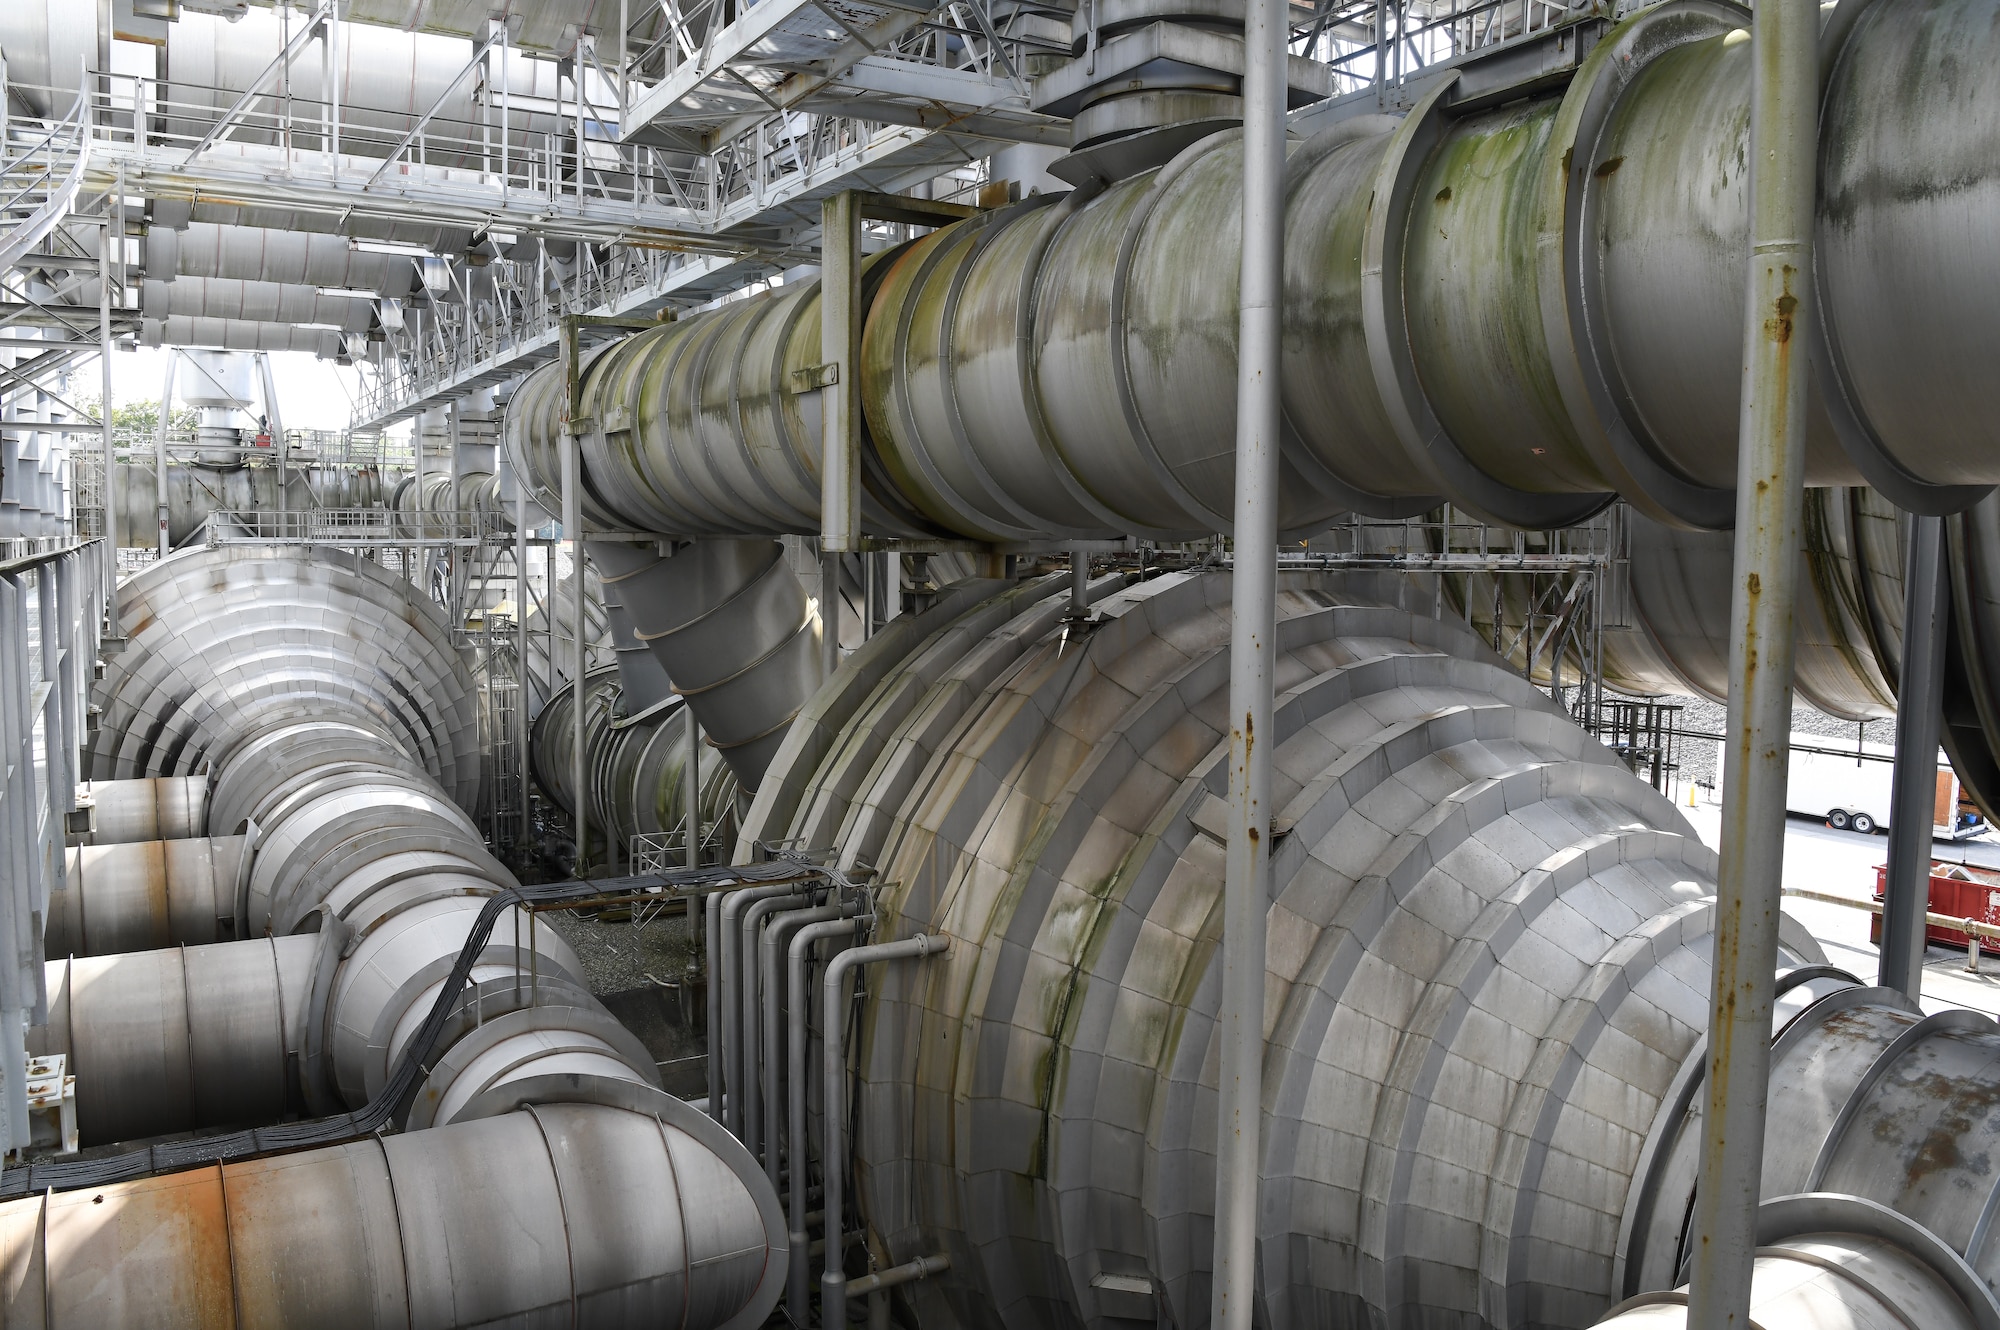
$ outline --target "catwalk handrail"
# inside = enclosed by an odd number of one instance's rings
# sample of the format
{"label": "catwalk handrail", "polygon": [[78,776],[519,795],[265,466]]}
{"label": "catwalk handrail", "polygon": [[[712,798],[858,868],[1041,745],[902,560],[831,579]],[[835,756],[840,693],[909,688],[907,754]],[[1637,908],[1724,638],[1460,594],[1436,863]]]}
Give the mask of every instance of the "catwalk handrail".
{"label": "catwalk handrail", "polygon": [[430,1069],[430,1059],[453,1016],[471,973],[502,914],[516,905],[532,910],[606,904],[650,894],[704,895],[749,884],[763,885],[795,881],[843,885],[841,874],[799,858],[779,858],[760,864],[684,868],[623,878],[511,887],[489,897],[424,1022],[406,1046],[395,1069],[380,1091],[360,1109],[328,1117],[193,1137],[94,1158],[43,1161],[7,1169],[0,1176],[0,1201],[43,1192],[88,1188],[166,1172],[342,1143],[395,1129],[415,1099]]}

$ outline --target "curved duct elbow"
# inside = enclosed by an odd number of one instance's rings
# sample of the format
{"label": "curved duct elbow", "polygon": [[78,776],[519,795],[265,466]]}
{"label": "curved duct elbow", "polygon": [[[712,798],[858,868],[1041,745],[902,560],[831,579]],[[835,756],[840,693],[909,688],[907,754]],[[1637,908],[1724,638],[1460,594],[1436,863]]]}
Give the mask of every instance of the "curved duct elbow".
{"label": "curved duct elbow", "polygon": [[[1629,1294],[1678,1282],[1698,1120],[1716,860],[1674,810],[1403,579],[1280,574],[1268,988],[1272,1000],[1257,1295],[1271,1323],[1587,1325]],[[951,935],[947,956],[871,979],[855,1045],[856,1167],[861,1218],[887,1264],[943,1252],[950,1271],[904,1292],[924,1326],[1119,1325],[1132,1318],[1202,1324],[1208,1305],[1208,1218],[1226,793],[1229,588],[1225,574],[1101,580],[1091,627],[1066,623],[1066,588],[1030,585],[912,622],[901,641],[855,657],[796,728],[749,816],[744,836],[839,844],[842,867],[873,872],[885,932]],[[1983,1277],[2000,1252],[1980,1217],[1997,1209],[1971,1140],[1990,1130],[2000,1030],[1962,1011],[1927,1017],[1826,967],[1809,934],[1784,921],[1765,1195],[1834,1191],[1901,1212]]]}
{"label": "curved duct elbow", "polygon": [[[1983,1279],[1935,1235],[1886,1206],[1850,1196],[1818,1193],[1778,1197],[1760,1207],[1750,1301],[1750,1323],[1764,1330],[1814,1330],[1832,1324],[1847,1326],[1922,1326],[1929,1330],[1995,1330],[2000,1327],[2000,1305]],[[1686,1286],[1670,1291],[1642,1294],[1616,1307],[1597,1325],[1618,1330],[1684,1330],[1688,1323]]]}
{"label": "curved duct elbow", "polygon": [[[636,714],[627,714],[619,678],[606,670],[587,678],[585,700],[585,771],[590,793],[590,822],[622,848],[638,836],[660,836],[684,825],[688,711],[680,698]],[[565,689],[537,716],[529,739],[535,781],[567,816],[575,817],[572,777],[573,692]],[[721,762],[703,762],[699,800],[703,839],[726,849],[735,843],[739,786],[733,769]]]}
{"label": "curved duct elbow", "polygon": [[785,1246],[776,1201],[745,1151],[695,1111],[663,1095],[624,1106],[547,1102],[454,1126],[70,1193],[57,1192],[0,1206],[0,1296],[9,1323],[86,1330],[173,1322],[228,1327],[471,1326],[554,1323],[582,1326],[674,1325],[748,1330],[762,1323],[782,1283]]}
{"label": "curved duct elbow", "polygon": [[705,735],[747,791],[755,790],[792,721],[821,682],[821,619],[776,541],[706,540],[677,545],[665,559],[652,548],[602,542],[591,542],[588,553],[630,617],[637,637],[655,653],[678,692],[689,701]]}

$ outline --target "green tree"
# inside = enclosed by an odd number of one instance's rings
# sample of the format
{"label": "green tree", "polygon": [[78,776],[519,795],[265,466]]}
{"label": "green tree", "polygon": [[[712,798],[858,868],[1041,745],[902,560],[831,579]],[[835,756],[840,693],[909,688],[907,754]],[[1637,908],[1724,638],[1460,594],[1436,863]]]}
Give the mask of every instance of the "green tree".
{"label": "green tree", "polygon": [[[114,404],[112,415],[114,427],[123,430],[156,431],[159,421],[159,403],[155,400],[141,400]],[[191,406],[181,405],[176,407],[169,421],[169,428],[175,431],[191,431],[200,424],[200,410]],[[100,418],[100,398],[95,396],[74,398],[76,404],[93,418]]]}

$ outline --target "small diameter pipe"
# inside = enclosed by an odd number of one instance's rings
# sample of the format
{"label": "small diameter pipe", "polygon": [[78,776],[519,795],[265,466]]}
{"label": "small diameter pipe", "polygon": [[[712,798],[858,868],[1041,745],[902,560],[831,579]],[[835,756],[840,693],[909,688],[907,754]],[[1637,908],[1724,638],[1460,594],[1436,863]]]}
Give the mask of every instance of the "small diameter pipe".
{"label": "small diameter pipe", "polygon": [[844,1135],[847,1069],[844,1043],[845,983],[850,970],[872,962],[918,958],[947,951],[949,943],[946,937],[918,934],[910,939],[851,948],[836,955],[827,963],[822,980],[823,1130],[822,1168],[826,1241],[826,1260],[821,1282],[823,1326],[841,1327],[846,1324],[847,1280],[842,1268],[843,1190],[846,1150]]}
{"label": "small diameter pipe", "polygon": [[[760,943],[758,969],[763,988],[761,999],[762,1028],[761,1056],[758,1060],[762,1080],[760,1100],[749,1105],[763,1150],[766,1173],[775,1190],[779,1184],[784,1141],[778,1116],[782,1102],[781,1055],[786,1032],[784,1026],[789,991],[786,986],[785,949],[790,936],[798,929],[813,924],[851,918],[861,908],[857,902],[836,903],[781,910],[764,930]],[[797,1155],[793,1167],[799,1167]]]}
{"label": "small diameter pipe", "polygon": [[807,1133],[808,1106],[807,1067],[811,991],[807,972],[812,951],[820,941],[853,938],[860,924],[853,919],[809,923],[794,936],[788,949],[787,1013],[788,1143],[791,1166],[788,1200],[790,1263],[788,1270],[787,1309],[792,1325],[803,1328],[809,1323],[809,1181]]}
{"label": "small diameter pipe", "polygon": [[1919,999],[1927,934],[1922,918],[1927,909],[1937,780],[1937,753],[1942,710],[1942,675],[1948,609],[1943,567],[1944,525],[1942,517],[1911,515],[1906,549],[1903,660],[1897,691],[1896,739],[1878,983]]}
{"label": "small diameter pipe", "polygon": [[686,751],[683,775],[684,833],[686,866],[691,869],[700,867],[700,766],[701,732],[699,722],[690,703],[684,700],[682,708],[686,727]]}
{"label": "small diameter pipe", "polygon": [[1272,766],[1277,539],[1282,409],[1279,376],[1283,349],[1284,219],[1288,13],[1284,0],[1252,0],[1246,5],[1242,222],[1236,416],[1236,447],[1229,692],[1229,810],[1225,874],[1221,1011],[1217,1035],[1221,1054],[1210,1324],[1218,1330],[1250,1330],[1257,1279],[1255,1259],[1261,1167],[1262,1085]]}
{"label": "small diameter pipe", "polygon": [[723,1053],[721,1037],[723,994],[726,989],[719,970],[721,952],[721,902],[713,892],[701,896],[706,994],[705,1011],[706,1038],[707,1114],[718,1122],[724,1122]]}
{"label": "small diameter pipe", "polygon": [[[728,892],[719,903],[711,898],[708,912],[718,920],[710,936],[711,1012],[719,1005],[710,1052],[712,1066],[719,1046],[722,1062],[720,1084],[712,1086],[711,1109],[740,1140],[743,1134],[743,1065],[741,1059],[738,958],[735,944],[743,910],[758,900],[795,894],[796,884],[779,884]],[[727,1118],[719,1117],[719,1105],[727,1105]]]}
{"label": "small diameter pipe", "polygon": [[1752,31],[1750,218],[1740,403],[1728,707],[1701,1160],[1690,1227],[1693,1244],[1688,1323],[1706,1330],[1747,1330],[1763,1165],[1783,859],[1809,375],[1803,330],[1812,326],[1819,15],[1817,0],[1767,0],[1755,9]]}
{"label": "small diameter pipe", "polygon": [[888,1289],[949,1271],[951,1262],[947,1255],[937,1254],[873,1272],[852,1281],[848,1288],[850,1296],[869,1296],[868,1323],[869,1330],[890,1330]]}
{"label": "small diameter pipe", "polygon": [[761,1079],[765,1050],[761,1047],[759,936],[765,920],[775,912],[809,908],[815,904],[814,893],[793,890],[792,894],[753,901],[743,912],[737,946],[740,997],[733,1034],[741,1054],[742,1092],[731,1099],[742,1104],[742,1129],[738,1135],[754,1157],[760,1156],[764,1130]]}

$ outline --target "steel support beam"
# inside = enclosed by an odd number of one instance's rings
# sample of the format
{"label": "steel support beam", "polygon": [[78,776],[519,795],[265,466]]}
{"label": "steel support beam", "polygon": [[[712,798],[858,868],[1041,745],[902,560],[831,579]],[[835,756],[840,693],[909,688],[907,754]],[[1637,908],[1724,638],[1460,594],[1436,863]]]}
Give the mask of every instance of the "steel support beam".
{"label": "steel support beam", "polygon": [[1281,411],[1278,380],[1282,351],[1283,250],[1288,14],[1285,0],[1253,0],[1246,6],[1243,177],[1230,667],[1229,812],[1224,904],[1218,1131],[1211,1324],[1219,1330],[1249,1330],[1253,1323],[1261,1152],[1265,988],[1273,731],[1277,537]]}
{"label": "steel support beam", "polygon": [[1808,377],[1804,330],[1812,325],[1811,237],[1815,218],[1818,6],[1813,0],[1766,0],[1754,15],[1750,190],[1751,221],[1739,430],[1729,696],[1702,1155],[1692,1223],[1693,1253],[1688,1324],[1708,1330],[1747,1330],[1761,1184],[1783,860]]}
{"label": "steel support beam", "polygon": [[861,209],[856,193],[843,190],[822,202],[821,317],[823,375],[822,400],[822,529],[821,533],[823,662],[825,676],[832,677],[840,662],[840,560],[844,553],[859,549],[860,503],[858,448],[861,411],[857,391],[862,318],[859,284]]}
{"label": "steel support beam", "polygon": [[1921,994],[1935,806],[1948,588],[1944,574],[1944,521],[1940,516],[1910,516],[1904,567],[1904,619],[1903,656],[1897,692],[1896,745],[1889,827],[1889,845],[1878,982],[1917,1001]]}
{"label": "steel support beam", "polygon": [[[115,571],[118,542],[118,508],[114,437],[111,314],[111,282],[113,247],[123,242],[114,232],[123,232],[122,207],[111,225],[101,231],[99,285],[100,375],[101,392],[99,409],[103,474],[101,490],[103,537]],[[116,598],[113,594],[108,605],[107,636],[120,636]]]}
{"label": "steel support beam", "polygon": [[[158,553],[162,558],[170,552],[167,435],[174,399],[176,372],[181,357],[179,351],[170,351],[168,355],[156,429],[155,450],[156,509]],[[115,477],[107,472],[105,479],[107,486],[114,482]]]}

